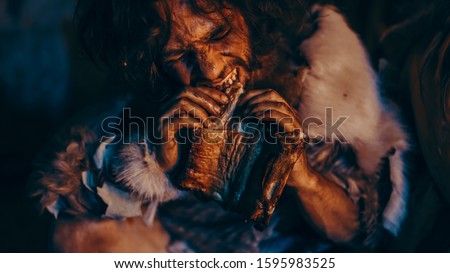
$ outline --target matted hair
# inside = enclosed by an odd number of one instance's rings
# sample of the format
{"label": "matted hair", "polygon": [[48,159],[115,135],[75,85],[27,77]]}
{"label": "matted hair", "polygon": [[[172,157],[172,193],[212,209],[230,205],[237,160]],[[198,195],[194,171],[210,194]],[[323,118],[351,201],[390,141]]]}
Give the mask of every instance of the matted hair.
{"label": "matted hair", "polygon": [[[164,22],[159,16],[154,4],[158,1],[163,4],[166,13],[171,13],[165,0],[79,0],[76,11],[75,17],[82,46],[87,53],[94,62],[102,62],[123,74],[127,80],[137,91],[141,91],[155,100],[161,100],[169,96],[174,88],[174,81],[170,81],[159,63],[159,55],[169,36],[170,22]],[[291,41],[301,39],[309,28],[307,12],[309,8],[306,0],[220,0],[208,1],[207,9],[200,0],[187,0],[196,12],[200,15],[222,10],[226,5],[238,8],[242,13],[250,30],[251,36],[251,46],[254,55],[265,54],[273,48],[282,36],[289,37]]]}

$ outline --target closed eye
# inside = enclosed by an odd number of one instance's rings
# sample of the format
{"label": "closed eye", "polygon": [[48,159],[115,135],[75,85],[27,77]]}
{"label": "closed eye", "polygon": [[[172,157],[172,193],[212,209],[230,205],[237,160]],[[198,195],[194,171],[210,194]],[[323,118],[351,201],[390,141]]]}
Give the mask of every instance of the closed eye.
{"label": "closed eye", "polygon": [[221,26],[216,29],[211,33],[209,41],[212,42],[217,42],[222,40],[229,35],[231,31],[231,27],[229,26],[224,25],[222,26]]}
{"label": "closed eye", "polygon": [[180,60],[185,56],[185,52],[180,50],[175,50],[177,51],[168,52],[164,53],[163,56],[163,61],[166,62],[176,62]]}

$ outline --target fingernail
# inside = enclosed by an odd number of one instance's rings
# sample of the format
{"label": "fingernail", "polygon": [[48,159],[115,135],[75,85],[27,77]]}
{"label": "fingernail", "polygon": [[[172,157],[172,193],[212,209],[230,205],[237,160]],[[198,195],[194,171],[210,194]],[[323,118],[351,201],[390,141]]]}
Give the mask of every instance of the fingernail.
{"label": "fingernail", "polygon": [[225,103],[227,103],[229,101],[228,97],[224,94],[221,95],[221,100]]}
{"label": "fingernail", "polygon": [[214,110],[218,113],[222,112],[221,111],[221,108],[218,106],[214,106]]}

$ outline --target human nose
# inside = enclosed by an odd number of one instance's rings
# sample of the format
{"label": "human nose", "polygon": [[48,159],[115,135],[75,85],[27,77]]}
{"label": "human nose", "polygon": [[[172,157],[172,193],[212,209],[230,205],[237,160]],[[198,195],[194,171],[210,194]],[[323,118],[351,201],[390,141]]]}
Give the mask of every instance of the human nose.
{"label": "human nose", "polygon": [[208,46],[202,46],[196,50],[195,59],[195,63],[192,69],[191,74],[191,84],[200,84],[204,82],[212,82],[218,80],[225,67],[225,63],[223,59],[218,52],[214,51]]}

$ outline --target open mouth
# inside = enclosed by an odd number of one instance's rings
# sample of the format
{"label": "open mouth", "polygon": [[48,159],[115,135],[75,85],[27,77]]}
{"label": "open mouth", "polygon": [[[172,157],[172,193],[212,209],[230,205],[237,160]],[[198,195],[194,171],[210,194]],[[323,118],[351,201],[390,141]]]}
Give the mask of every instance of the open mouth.
{"label": "open mouth", "polygon": [[219,90],[225,91],[232,86],[233,86],[234,83],[238,82],[238,70],[236,69],[234,69],[220,82],[216,84],[213,85],[213,87]]}

